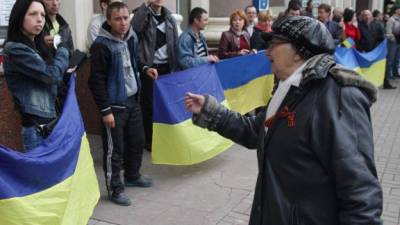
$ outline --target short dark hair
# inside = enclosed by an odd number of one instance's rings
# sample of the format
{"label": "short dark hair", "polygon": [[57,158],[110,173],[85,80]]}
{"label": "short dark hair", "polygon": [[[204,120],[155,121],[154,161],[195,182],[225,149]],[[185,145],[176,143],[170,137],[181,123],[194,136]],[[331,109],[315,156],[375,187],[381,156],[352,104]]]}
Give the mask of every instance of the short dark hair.
{"label": "short dark hair", "polygon": [[293,11],[301,10],[302,6],[302,3],[300,1],[296,0],[291,0],[288,5],[287,9],[287,13],[290,10],[295,10]]}
{"label": "short dark hair", "polygon": [[200,7],[196,7],[192,9],[189,15],[189,24],[191,25],[193,24],[195,19],[201,19],[202,14],[207,14],[207,11],[204,9]]}
{"label": "short dark hair", "polygon": [[331,12],[332,10],[330,5],[323,3],[319,5],[318,8],[318,9],[322,9],[326,12],[332,13]]}
{"label": "short dark hair", "polygon": [[373,17],[375,18],[380,14],[382,13],[378,10],[376,8],[372,13]]}
{"label": "short dark hair", "polygon": [[343,21],[347,23],[348,22],[352,21],[352,20],[354,16],[355,12],[354,10],[350,8],[346,8],[343,13]]}
{"label": "short dark hair", "polygon": [[247,11],[249,8],[253,8],[253,6],[256,10],[257,12],[257,8],[253,5],[247,5],[244,10],[245,13],[247,13]]}
{"label": "short dark hair", "polygon": [[125,8],[128,9],[128,7],[125,3],[121,2],[115,2],[111,3],[107,8],[106,15],[107,20],[110,20],[111,18],[112,11],[117,9],[118,10]]}

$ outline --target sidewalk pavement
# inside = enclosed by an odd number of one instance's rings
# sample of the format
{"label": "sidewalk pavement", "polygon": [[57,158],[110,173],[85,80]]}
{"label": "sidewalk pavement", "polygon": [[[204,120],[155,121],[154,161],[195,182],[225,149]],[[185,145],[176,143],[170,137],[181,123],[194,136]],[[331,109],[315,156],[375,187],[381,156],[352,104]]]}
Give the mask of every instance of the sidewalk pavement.
{"label": "sidewalk pavement", "polygon": [[[205,162],[191,166],[178,166],[152,165],[150,154],[146,151],[144,156],[142,173],[152,177],[154,181],[154,186],[150,188],[127,188],[126,192],[132,200],[132,205],[128,207],[118,206],[108,201],[104,181],[104,177],[101,167],[102,153],[100,136],[89,136],[91,147],[101,190],[101,198],[88,225],[216,225],[244,225],[248,222],[257,174],[257,167],[256,152],[237,145],[214,158]],[[383,219],[385,225],[400,225],[400,80],[393,81],[399,88],[395,90],[386,90],[380,89],[378,102],[373,105],[371,114],[374,128],[375,156],[379,179],[383,186],[384,198],[384,206]]]}

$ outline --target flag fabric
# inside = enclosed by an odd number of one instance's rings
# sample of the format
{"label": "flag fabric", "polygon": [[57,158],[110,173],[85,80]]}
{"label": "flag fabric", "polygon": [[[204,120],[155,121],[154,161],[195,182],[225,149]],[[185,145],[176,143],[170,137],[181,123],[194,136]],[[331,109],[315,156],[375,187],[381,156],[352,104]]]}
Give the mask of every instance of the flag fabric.
{"label": "flag fabric", "polygon": [[346,48],[352,48],[356,45],[355,44],[354,40],[350,37],[346,38],[342,43]]}
{"label": "flag fabric", "polygon": [[269,61],[265,54],[265,51],[262,51],[257,54],[253,54],[221,61],[215,65],[222,87],[223,87],[225,96],[231,109],[240,113],[243,114],[247,113],[258,107],[265,105],[271,96],[271,91],[274,84],[274,77],[272,73],[271,66]]}
{"label": "flag fabric", "polygon": [[191,120],[192,114],[185,110],[184,105],[184,99],[185,93],[190,92],[201,94],[208,94],[216,97],[219,102],[227,106],[222,87],[219,81],[216,70],[214,65],[208,64],[202,66],[160,77],[155,83],[154,88],[153,104],[154,109],[153,114],[153,130],[152,159],[153,163],[159,164],[188,165],[198,163],[211,158],[217,155],[231,146],[232,142],[220,136],[214,132],[210,132],[194,125]]}
{"label": "flag fabric", "polygon": [[361,53],[353,48],[346,48],[340,47],[336,49],[335,55],[337,63],[338,63],[348,68],[356,71],[367,80],[374,84],[376,86],[381,86],[384,80],[386,63],[387,47],[387,40],[385,39],[382,43],[373,50],[369,52],[365,53]]}
{"label": "flag fabric", "polygon": [[0,145],[0,224],[9,225],[35,224],[40,225],[86,225],[100,196],[98,184],[88,143],[84,131],[84,127],[75,94],[75,76],[72,76],[63,112],[56,126],[48,138],[44,140],[43,144],[25,153],[17,152]]}
{"label": "flag fabric", "polygon": [[[210,94],[217,97],[220,102],[228,105],[231,110],[244,114],[260,106],[265,105],[271,96],[275,78],[272,74],[271,65],[263,50],[257,54],[248,55],[224,60],[216,64],[203,65],[199,67],[160,77],[155,83],[153,107],[154,111],[153,120],[153,140],[152,155],[153,163],[160,164],[186,165],[198,163],[213,157],[228,148],[232,143],[220,138],[217,134],[194,126],[191,121],[191,114],[184,110],[184,96],[187,91],[203,94]],[[387,49],[386,51],[386,40],[370,53],[360,53],[354,48],[337,48],[335,55],[336,61],[346,67],[357,71],[365,78],[377,86],[382,85],[384,77]]]}

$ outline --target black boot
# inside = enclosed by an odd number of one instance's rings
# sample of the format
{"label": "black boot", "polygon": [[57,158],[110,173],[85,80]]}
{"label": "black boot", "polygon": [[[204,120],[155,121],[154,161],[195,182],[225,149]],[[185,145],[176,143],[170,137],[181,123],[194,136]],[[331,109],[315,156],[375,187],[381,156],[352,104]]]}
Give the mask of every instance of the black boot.
{"label": "black boot", "polygon": [[398,87],[391,85],[393,84],[390,84],[389,80],[386,78],[385,77],[383,88],[386,89],[395,89]]}

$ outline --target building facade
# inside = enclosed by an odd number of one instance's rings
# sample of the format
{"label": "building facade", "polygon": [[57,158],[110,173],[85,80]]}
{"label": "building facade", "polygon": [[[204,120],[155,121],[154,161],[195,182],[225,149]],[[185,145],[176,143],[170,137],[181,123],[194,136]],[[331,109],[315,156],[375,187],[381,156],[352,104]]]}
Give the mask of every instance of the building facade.
{"label": "building facade", "polygon": [[[181,15],[183,19],[180,26],[184,30],[187,26],[187,20],[190,9],[198,6],[206,9],[209,13],[210,18],[208,27],[205,33],[207,38],[212,42],[219,38],[221,32],[225,30],[229,27],[228,22],[228,17],[234,10],[243,9],[248,5],[252,4],[252,0],[174,0],[166,0],[165,2],[166,6],[173,12]],[[91,18],[95,13],[99,13],[99,5],[98,0],[69,0],[67,1],[62,1],[62,14],[70,24],[73,31],[74,39],[77,47],[82,50],[86,49],[85,43],[86,35],[86,29]],[[316,6],[321,3],[326,3],[331,5],[335,8],[337,7],[342,8],[351,7],[357,10],[366,9],[378,9],[382,11],[384,7],[384,0],[314,0],[314,5]],[[270,0],[270,7],[274,15],[275,15],[284,10],[290,0]],[[144,0],[124,0],[132,10],[144,2]],[[303,0],[304,5],[308,0]]]}

